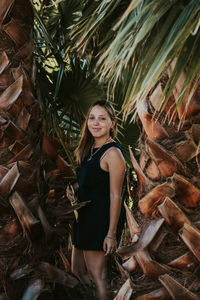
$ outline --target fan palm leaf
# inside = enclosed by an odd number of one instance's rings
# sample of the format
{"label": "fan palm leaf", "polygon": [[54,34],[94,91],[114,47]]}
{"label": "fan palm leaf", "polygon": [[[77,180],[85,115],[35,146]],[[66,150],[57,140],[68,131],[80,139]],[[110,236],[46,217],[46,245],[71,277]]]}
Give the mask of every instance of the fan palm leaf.
{"label": "fan palm leaf", "polygon": [[[64,148],[69,162],[73,165],[73,152],[81,126],[83,122],[85,114],[89,105],[100,97],[101,92],[86,60],[78,60],[74,54],[68,51],[70,41],[67,33],[69,28],[80,14],[80,6],[83,1],[62,1],[56,5],[44,8],[40,11],[35,11],[35,55],[37,63],[37,85],[40,95],[46,134],[50,134],[58,137]],[[66,18],[68,13],[72,18]],[[71,146],[66,148],[66,143]]]}
{"label": "fan palm leaf", "polygon": [[[109,81],[109,87],[112,91],[127,69],[132,67],[132,75],[129,82],[124,96],[123,109],[126,116],[135,108],[135,103],[140,100],[144,99],[149,92],[167,69],[175,57],[178,57],[177,65],[172,74],[163,94],[163,98],[166,102],[169,98],[170,94],[174,87],[180,74],[187,68],[185,81],[177,103],[181,102],[188,87],[190,87],[194,80],[198,80],[200,59],[196,58],[199,48],[199,35],[198,31],[200,11],[200,7],[199,2],[194,0],[188,1],[178,1],[151,0],[147,1],[98,1],[95,5],[99,4],[95,9],[93,13],[88,9],[83,15],[78,24],[72,31],[75,47],[84,49],[91,39],[97,36],[100,38],[99,43],[97,63],[100,79]],[[106,32],[103,24],[107,23],[110,19],[110,30]],[[124,9],[119,16],[119,7]],[[100,14],[99,18],[95,15],[99,12]],[[195,68],[191,66],[195,63]]]}

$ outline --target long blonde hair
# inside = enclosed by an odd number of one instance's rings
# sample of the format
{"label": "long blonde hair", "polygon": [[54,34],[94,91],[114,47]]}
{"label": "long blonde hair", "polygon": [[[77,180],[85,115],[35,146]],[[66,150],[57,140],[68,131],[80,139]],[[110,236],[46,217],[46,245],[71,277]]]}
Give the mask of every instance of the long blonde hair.
{"label": "long blonde hair", "polygon": [[[88,121],[89,115],[93,107],[98,105],[99,106],[103,107],[106,110],[110,117],[113,122],[113,120],[117,121],[116,120],[115,111],[113,107],[108,101],[101,100],[92,104],[89,109],[81,132],[81,137],[77,148],[75,152],[76,156],[76,161],[79,166],[80,166],[86,156],[88,155],[91,148],[94,142],[94,139],[92,135],[88,129],[87,123]],[[110,131],[110,135],[113,139],[115,137],[117,129],[117,126],[116,121],[113,126]]]}

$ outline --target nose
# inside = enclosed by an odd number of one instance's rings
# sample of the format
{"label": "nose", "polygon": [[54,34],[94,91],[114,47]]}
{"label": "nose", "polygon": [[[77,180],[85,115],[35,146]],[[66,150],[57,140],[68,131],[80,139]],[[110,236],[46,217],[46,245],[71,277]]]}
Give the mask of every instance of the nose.
{"label": "nose", "polygon": [[98,119],[94,119],[94,123],[95,125],[99,123]]}

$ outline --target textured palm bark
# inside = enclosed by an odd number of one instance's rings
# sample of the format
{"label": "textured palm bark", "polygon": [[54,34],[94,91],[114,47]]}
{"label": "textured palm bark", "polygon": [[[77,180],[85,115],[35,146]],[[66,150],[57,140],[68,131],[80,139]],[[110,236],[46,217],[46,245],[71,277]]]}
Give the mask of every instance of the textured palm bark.
{"label": "textured palm bark", "polygon": [[[8,1],[2,0],[0,6],[1,15],[0,22],[0,114],[0,137],[0,200],[2,209],[0,211],[0,223],[2,230],[0,237],[0,255],[1,259],[0,288],[0,294],[3,299],[20,299],[22,292],[25,287],[22,283],[22,290],[17,290],[16,278],[14,274],[21,268],[22,277],[32,271],[22,270],[22,266],[28,260],[25,254],[27,250],[32,251],[34,243],[38,244],[44,236],[42,225],[38,216],[34,215],[30,208],[30,204],[33,199],[39,201],[41,194],[40,187],[40,133],[38,120],[39,110],[38,102],[35,98],[34,93],[33,60],[32,56],[33,48],[33,39],[32,35],[33,19],[33,9],[30,1]],[[9,271],[6,276],[6,273],[9,265]],[[32,269],[27,265],[27,269]]]}
{"label": "textured palm bark", "polygon": [[[137,176],[137,185],[129,180],[129,185],[136,188],[128,189],[129,195],[133,200],[132,216],[137,226],[138,241],[131,241],[135,227],[131,222],[130,211],[127,217],[130,235],[130,244],[119,249],[118,252],[125,261],[121,266],[128,271],[133,284],[137,283],[139,275],[142,281],[136,285],[138,289],[131,299],[158,299],[199,299],[200,295],[199,270],[200,250],[200,221],[199,217],[200,189],[199,171],[200,163],[199,145],[200,139],[200,100],[198,88],[193,95],[188,106],[187,100],[190,90],[189,88],[183,102],[176,112],[174,108],[185,77],[182,73],[168,102],[160,113],[163,83],[158,83],[154,89],[148,96],[145,102],[138,105],[138,119],[141,124],[140,154],[135,155],[133,150],[129,150],[134,170]],[[152,289],[147,289],[150,278],[154,278],[159,285],[155,288],[152,280]],[[159,220],[163,220],[161,227],[156,229]],[[171,69],[175,68],[173,62]],[[151,229],[148,233],[147,228]],[[141,277],[142,272],[145,276]]]}
{"label": "textured palm bark", "polygon": [[165,288],[159,288],[161,289],[154,290],[154,291],[144,295],[140,296],[137,297],[136,300],[162,300],[160,299],[165,300],[171,299],[171,298],[169,294]]}
{"label": "textured palm bark", "polygon": [[[33,199],[33,197],[39,198],[40,191],[38,188],[40,163],[39,154],[40,131],[38,125],[37,117],[39,109],[37,100],[35,99],[33,85],[34,80],[32,72],[33,60],[32,56],[33,46],[32,30],[33,24],[33,12],[31,4],[29,1],[18,1],[8,1],[2,0],[1,5],[0,49],[0,129],[1,133],[0,146],[0,189],[1,205],[5,206],[3,216],[1,216],[1,226],[3,227],[9,217],[18,220],[25,224],[26,222],[39,223],[28,211],[27,203]],[[7,227],[11,231],[14,223],[10,223],[11,227],[7,224],[4,229]],[[13,213],[12,205],[17,213],[18,210],[19,215]],[[21,232],[27,233],[26,225]],[[19,232],[15,230],[17,238]],[[35,233],[39,235],[40,230]],[[28,212],[27,216],[24,212]]]}
{"label": "textured palm bark", "polygon": [[[45,299],[67,297],[71,294],[73,299],[80,299],[79,291],[71,290],[79,281],[68,273],[71,267],[67,263],[66,253],[68,240],[68,230],[73,218],[73,208],[65,196],[65,191],[68,177],[73,176],[73,172],[61,154],[44,142],[44,153],[41,147],[42,141],[39,104],[35,96],[35,85],[33,55],[33,8],[30,0],[0,0],[0,7],[0,229],[0,299],[12,300],[40,298]],[[44,160],[49,174],[44,175]],[[59,290],[55,285],[59,283]],[[74,208],[79,209],[79,204]]]}

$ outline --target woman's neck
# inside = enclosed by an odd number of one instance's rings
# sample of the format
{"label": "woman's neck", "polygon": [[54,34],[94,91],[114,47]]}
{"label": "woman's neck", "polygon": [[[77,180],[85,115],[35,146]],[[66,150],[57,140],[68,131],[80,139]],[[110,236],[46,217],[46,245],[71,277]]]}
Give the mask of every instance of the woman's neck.
{"label": "woman's neck", "polygon": [[104,144],[106,144],[106,143],[111,141],[112,139],[109,135],[108,137],[94,138],[94,147],[96,148],[100,147]]}

